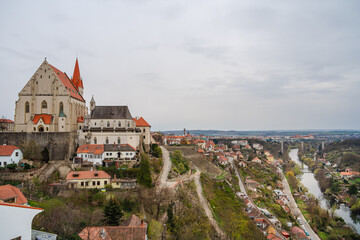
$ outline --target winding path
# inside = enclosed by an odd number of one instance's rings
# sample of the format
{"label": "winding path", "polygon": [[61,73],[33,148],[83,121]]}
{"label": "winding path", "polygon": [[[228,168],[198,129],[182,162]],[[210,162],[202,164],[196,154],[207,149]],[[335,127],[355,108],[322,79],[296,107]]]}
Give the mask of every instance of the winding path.
{"label": "winding path", "polygon": [[200,177],[201,173],[198,169],[197,171],[193,176],[195,181],[196,189],[201,205],[202,206],[204,210],[206,215],[213,226],[220,237],[222,239],[226,239],[226,235],[225,234],[220,228],[217,222],[214,218],[211,210],[208,203],[203,194],[202,183],[201,185]]}
{"label": "winding path", "polygon": [[160,176],[157,182],[156,191],[158,192],[162,190],[160,189],[167,188],[173,188],[179,182],[169,182],[167,181],[171,168],[172,164],[171,163],[170,156],[169,152],[165,147],[161,146],[163,161],[163,167],[161,171]]}

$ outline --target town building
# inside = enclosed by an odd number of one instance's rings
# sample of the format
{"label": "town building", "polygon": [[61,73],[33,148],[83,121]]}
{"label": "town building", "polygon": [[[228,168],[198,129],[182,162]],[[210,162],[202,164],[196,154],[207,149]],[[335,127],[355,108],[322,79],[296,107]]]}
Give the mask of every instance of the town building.
{"label": "town building", "polygon": [[88,144],[128,144],[138,149],[144,144],[149,149],[150,141],[150,126],[143,118],[133,119],[127,106],[97,106],[93,97],[90,103],[90,108],[91,112],[89,117],[85,118],[83,130],[79,134],[79,141]]}
{"label": "town building", "polygon": [[0,119],[0,132],[13,132],[14,130],[14,121],[13,121],[9,119]]}
{"label": "town building", "polygon": [[1,239],[22,240],[32,240],[32,229],[31,229],[33,218],[39,213],[43,211],[43,209],[9,203],[0,202],[0,229]]}
{"label": "town building", "polygon": [[90,239],[93,240],[134,240],[144,240],[148,239],[147,236],[147,223],[135,215],[133,215],[119,226],[110,226],[90,227],[86,227],[78,234],[81,239],[86,240]]}
{"label": "town building", "polygon": [[151,125],[142,117],[138,117],[134,118],[135,123],[136,127],[136,128],[140,129],[141,133],[141,137],[144,144],[149,146],[151,142],[151,133],[150,128],[151,130]]}
{"label": "town building", "polygon": [[0,167],[4,167],[8,164],[18,164],[23,158],[23,154],[21,150],[17,147],[13,145],[0,145]]}
{"label": "town building", "polygon": [[70,188],[79,188],[83,189],[96,188],[105,188],[106,185],[110,184],[110,182],[111,176],[107,173],[103,171],[99,171],[95,170],[97,171],[73,171],[69,172],[66,178],[66,182],[67,182]]}
{"label": "town building", "polygon": [[0,186],[0,202],[11,203],[21,205],[27,205],[28,203],[27,199],[26,198],[20,190],[14,186],[7,184],[9,185],[4,185]]}
{"label": "town building", "polygon": [[18,99],[15,106],[14,129],[15,132],[69,132],[78,129],[79,125],[87,114],[87,110],[83,96],[83,92],[84,88],[79,69],[78,60],[76,60],[73,76],[71,80],[66,73],[61,71],[49,63],[45,59],[40,66],[18,94]]}
{"label": "town building", "polygon": [[102,144],[82,144],[77,150],[77,158],[80,158],[82,161],[83,162],[87,161],[91,163],[93,164],[91,165],[102,165],[102,162],[104,158],[104,145]]}

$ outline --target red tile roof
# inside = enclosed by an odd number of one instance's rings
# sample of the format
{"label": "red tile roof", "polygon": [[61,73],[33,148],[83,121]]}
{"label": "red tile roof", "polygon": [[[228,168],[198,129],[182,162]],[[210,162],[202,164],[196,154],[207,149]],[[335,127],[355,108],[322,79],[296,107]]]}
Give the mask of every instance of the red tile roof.
{"label": "red tile roof", "polygon": [[137,127],[152,127],[143,119],[145,118],[141,117],[139,118],[133,118],[134,122],[135,120],[136,126]]}
{"label": "red tile roof", "polygon": [[79,123],[83,123],[84,121],[84,117],[82,116],[80,117],[78,117],[77,122]]}
{"label": "red tile roof", "polygon": [[21,191],[17,188],[11,185],[3,185],[1,186],[0,187],[0,200],[5,201],[8,199],[15,198],[16,198],[16,200],[15,204],[17,204],[22,205],[27,204],[28,201],[27,200]]}
{"label": "red tile roof", "polygon": [[[86,179],[102,179],[106,178],[110,179],[111,177],[110,175],[103,171],[72,171],[68,173],[66,180],[72,180],[79,179],[77,180]],[[97,176],[94,175],[97,173]]]}
{"label": "red tile roof", "polygon": [[85,102],[85,101],[81,95],[79,93],[77,89],[65,73],[64,73],[58,69],[51,65],[50,65],[58,77],[62,82],[69,92],[70,92],[71,96],[72,97],[81,101]]}
{"label": "red tile roof", "polygon": [[34,118],[33,119],[33,123],[36,124],[37,124],[40,119],[42,119],[43,122],[48,125],[51,124],[52,116],[53,115],[47,114],[35,114]]}
{"label": "red tile roof", "polygon": [[13,145],[0,145],[0,156],[11,156],[15,149],[19,149],[19,148]]}
{"label": "red tile roof", "polygon": [[89,153],[97,155],[103,154],[104,150],[104,145],[102,144],[86,144],[82,145],[78,148],[77,153]]}
{"label": "red tile roof", "polygon": [[83,83],[81,79],[79,67],[78,63],[78,59],[76,57],[76,61],[73,75],[71,80],[74,85],[78,90],[80,86],[82,89],[83,87]]}
{"label": "red tile roof", "polygon": [[0,119],[0,123],[13,123],[15,122],[9,119]]}
{"label": "red tile roof", "polygon": [[[133,215],[119,226],[113,226],[91,227],[86,227],[78,234],[81,239],[88,240],[88,239],[95,240],[146,240],[147,223],[142,221],[140,218],[133,214]],[[100,237],[101,232],[105,233],[105,238]]]}

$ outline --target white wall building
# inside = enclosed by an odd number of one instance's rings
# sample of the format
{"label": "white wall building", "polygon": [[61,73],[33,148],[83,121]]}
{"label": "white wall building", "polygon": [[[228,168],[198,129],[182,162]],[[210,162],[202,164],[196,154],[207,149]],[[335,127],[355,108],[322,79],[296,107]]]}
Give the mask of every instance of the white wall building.
{"label": "white wall building", "polygon": [[43,211],[43,209],[25,206],[15,204],[3,203],[0,202],[0,231],[1,239],[12,240],[31,240],[31,229],[33,218],[39,213]]}
{"label": "white wall building", "polygon": [[9,164],[18,164],[23,158],[23,154],[21,150],[17,147],[12,145],[0,145],[0,167],[3,167]]}

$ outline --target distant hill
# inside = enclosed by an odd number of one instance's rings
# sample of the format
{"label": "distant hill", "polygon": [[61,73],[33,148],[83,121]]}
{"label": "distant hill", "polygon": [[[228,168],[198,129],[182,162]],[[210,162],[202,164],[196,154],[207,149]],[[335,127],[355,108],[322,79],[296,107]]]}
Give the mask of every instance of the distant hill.
{"label": "distant hill", "polygon": [[[329,137],[330,136],[347,136],[347,138],[360,138],[360,131],[356,130],[289,130],[257,131],[239,131],[231,130],[227,131],[221,130],[186,130],[186,133],[190,133],[192,135],[216,136],[230,137],[231,136],[238,137],[245,136],[243,137],[256,136],[262,136],[266,137],[277,136],[284,136],[305,135],[313,135],[318,137],[325,136]],[[170,130],[168,131],[162,131],[162,133],[168,134],[181,135],[185,134],[183,130]]]}

